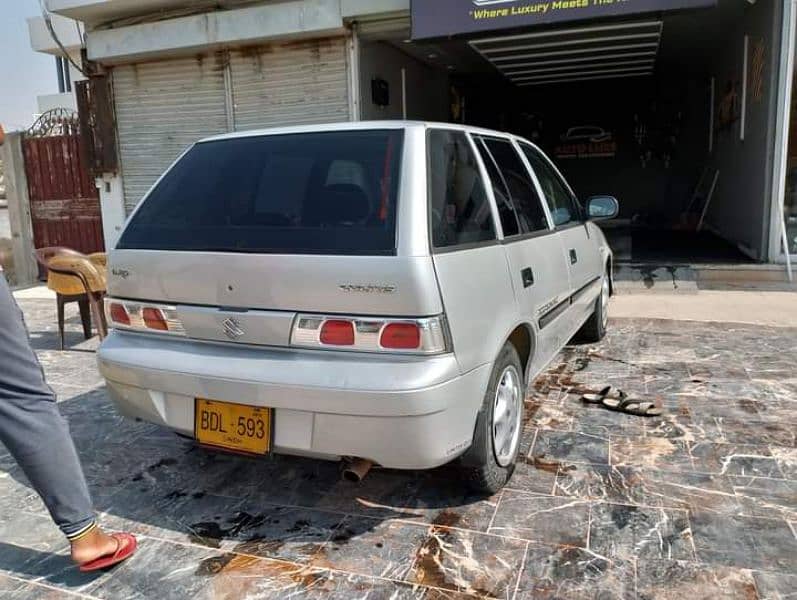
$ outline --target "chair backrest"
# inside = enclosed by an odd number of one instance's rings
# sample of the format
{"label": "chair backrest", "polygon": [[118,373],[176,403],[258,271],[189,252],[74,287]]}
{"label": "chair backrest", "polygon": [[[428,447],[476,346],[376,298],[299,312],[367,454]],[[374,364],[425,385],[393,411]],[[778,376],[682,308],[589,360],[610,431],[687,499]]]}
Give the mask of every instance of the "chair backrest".
{"label": "chair backrest", "polygon": [[36,260],[41,266],[47,270],[50,268],[48,263],[53,257],[61,255],[65,256],[86,257],[84,254],[70,248],[57,246],[55,247],[48,247],[37,249],[35,251]]}
{"label": "chair backrest", "polygon": [[48,275],[48,286],[57,291],[64,289],[68,289],[59,293],[79,293],[72,289],[75,284],[86,293],[105,291],[106,282],[104,264],[96,264],[101,261],[96,257],[91,257],[69,248],[61,247],[48,247],[35,250],[37,261],[46,271]]}

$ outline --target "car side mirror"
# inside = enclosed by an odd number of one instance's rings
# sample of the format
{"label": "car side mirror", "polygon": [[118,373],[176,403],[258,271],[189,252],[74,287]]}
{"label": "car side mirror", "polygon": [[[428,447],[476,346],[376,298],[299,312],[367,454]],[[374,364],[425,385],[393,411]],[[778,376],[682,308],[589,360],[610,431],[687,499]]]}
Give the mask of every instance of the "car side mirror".
{"label": "car side mirror", "polygon": [[588,199],[587,206],[587,210],[588,218],[595,221],[611,219],[617,216],[619,212],[619,204],[616,198],[609,196],[594,196]]}

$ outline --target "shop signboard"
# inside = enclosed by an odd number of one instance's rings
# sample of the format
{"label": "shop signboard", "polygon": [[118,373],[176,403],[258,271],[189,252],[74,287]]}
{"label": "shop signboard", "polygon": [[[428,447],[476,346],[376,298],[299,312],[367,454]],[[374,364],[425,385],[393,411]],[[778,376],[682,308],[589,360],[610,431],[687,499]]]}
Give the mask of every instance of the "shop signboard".
{"label": "shop signboard", "polygon": [[617,145],[613,133],[598,126],[581,126],[571,127],[560,136],[559,142],[554,150],[555,157],[560,159],[609,158],[614,158],[617,152]]}
{"label": "shop signboard", "polygon": [[631,15],[643,13],[715,6],[718,0],[411,0],[412,39],[425,39],[519,27],[523,27],[594,18]]}

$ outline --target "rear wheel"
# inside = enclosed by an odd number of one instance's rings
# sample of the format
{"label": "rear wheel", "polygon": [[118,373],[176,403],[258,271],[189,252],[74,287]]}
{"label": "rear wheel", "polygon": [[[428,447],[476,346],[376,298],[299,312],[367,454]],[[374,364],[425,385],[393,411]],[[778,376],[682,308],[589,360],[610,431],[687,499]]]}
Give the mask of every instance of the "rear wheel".
{"label": "rear wheel", "polygon": [[511,343],[507,343],[502,349],[494,365],[481,410],[478,417],[472,445],[461,462],[467,474],[469,487],[478,492],[495,493],[503,487],[512,475],[519,450],[524,406],[524,390],[523,371],[517,351]]}
{"label": "rear wheel", "polygon": [[611,285],[608,272],[605,272],[602,280],[601,291],[595,302],[593,314],[584,325],[577,336],[581,340],[588,343],[593,343],[601,341],[605,336],[608,324],[608,313],[609,299],[611,295]]}

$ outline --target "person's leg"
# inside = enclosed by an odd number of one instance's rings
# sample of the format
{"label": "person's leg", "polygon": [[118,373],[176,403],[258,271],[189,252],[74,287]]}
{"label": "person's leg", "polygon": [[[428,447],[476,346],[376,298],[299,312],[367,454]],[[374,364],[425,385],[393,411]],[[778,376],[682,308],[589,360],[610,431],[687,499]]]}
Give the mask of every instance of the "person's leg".
{"label": "person's leg", "polygon": [[59,412],[54,394],[45,381],[43,371],[29,342],[21,311],[16,304],[4,278],[0,272],[0,442],[6,446],[46,505],[53,519],[73,545],[73,558],[81,563],[116,550],[116,541],[98,530],[89,492],[66,421]]}

